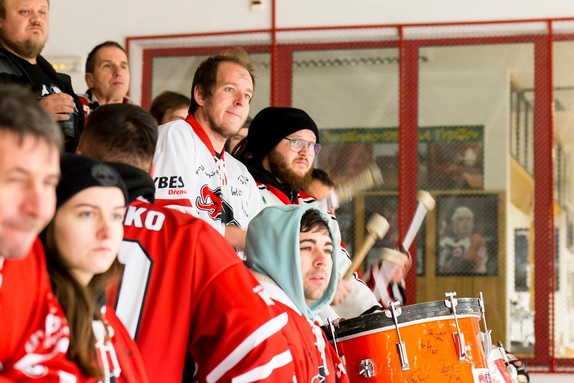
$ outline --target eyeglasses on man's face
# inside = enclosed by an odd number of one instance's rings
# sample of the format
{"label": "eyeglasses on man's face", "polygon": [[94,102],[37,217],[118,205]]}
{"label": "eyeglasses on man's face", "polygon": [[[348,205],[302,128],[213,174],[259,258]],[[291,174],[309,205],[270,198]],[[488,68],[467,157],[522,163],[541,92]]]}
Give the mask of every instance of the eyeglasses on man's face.
{"label": "eyeglasses on man's face", "polygon": [[306,147],[310,156],[314,156],[320,152],[321,146],[320,144],[316,143],[297,138],[289,138],[285,137],[284,139],[290,141],[290,149],[293,151],[298,153]]}

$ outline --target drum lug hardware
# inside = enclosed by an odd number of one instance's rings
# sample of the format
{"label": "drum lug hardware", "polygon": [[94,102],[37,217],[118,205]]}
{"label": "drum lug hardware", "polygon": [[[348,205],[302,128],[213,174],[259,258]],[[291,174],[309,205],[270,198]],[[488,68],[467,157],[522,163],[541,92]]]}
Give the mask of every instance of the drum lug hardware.
{"label": "drum lug hardware", "polygon": [[409,365],[405,342],[402,340],[400,331],[397,317],[401,315],[402,311],[401,307],[395,307],[400,305],[400,301],[390,302],[390,309],[385,311],[385,313],[388,318],[392,318],[395,324],[397,335],[399,341],[396,343],[397,351],[399,355],[401,364],[401,368],[403,371],[410,370],[410,365]]}
{"label": "drum lug hardware", "polygon": [[466,347],[465,343],[464,336],[461,331],[459,325],[456,311],[457,301],[453,296],[456,296],[456,292],[452,292],[448,293],[445,293],[445,296],[450,299],[445,300],[445,305],[453,310],[452,311],[455,321],[457,332],[453,333],[453,337],[457,354],[459,360],[464,360],[466,353]]}
{"label": "drum lug hardware", "polygon": [[463,361],[466,355],[466,349],[464,337],[464,334],[457,332],[458,333],[453,333],[453,336],[457,353],[459,360]]}
{"label": "drum lug hardware", "polygon": [[401,362],[401,369],[404,371],[410,370],[410,367],[406,351],[406,346],[403,340],[399,342],[397,342],[397,350],[398,350]]}
{"label": "drum lug hardware", "polygon": [[508,358],[508,356],[502,342],[499,341],[499,345],[498,349],[502,357],[506,367],[509,374],[513,380],[513,382],[516,382],[517,377],[518,373],[516,367],[512,364],[510,362]]}
{"label": "drum lug hardware", "polygon": [[365,359],[360,362],[360,369],[359,374],[366,378],[371,378],[375,376],[374,369],[374,365],[371,359]]}
{"label": "drum lug hardware", "polygon": [[480,308],[483,320],[484,326],[484,332],[480,332],[481,339],[483,343],[483,347],[485,352],[485,356],[487,360],[492,350],[492,343],[491,330],[488,330],[485,313],[485,309],[483,297],[482,292],[479,292],[479,296],[478,301]]}
{"label": "drum lug hardware", "polygon": [[[384,310],[385,316],[390,319],[394,318],[393,317],[393,313],[390,311],[392,310],[386,309],[388,310]],[[401,315],[402,313],[402,309],[401,307],[397,307],[394,311],[394,312],[397,317]],[[400,304],[400,302],[396,301],[398,302],[394,302],[392,303]]]}

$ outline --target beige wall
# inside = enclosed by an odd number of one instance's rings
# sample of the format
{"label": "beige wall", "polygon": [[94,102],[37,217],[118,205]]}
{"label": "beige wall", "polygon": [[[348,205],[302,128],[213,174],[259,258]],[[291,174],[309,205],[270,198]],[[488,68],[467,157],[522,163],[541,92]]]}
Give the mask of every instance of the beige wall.
{"label": "beige wall", "polygon": [[[164,0],[160,2],[148,0],[59,0],[51,2],[51,27],[50,38],[43,54],[47,57],[75,57],[84,60],[92,47],[105,40],[116,40],[123,44],[128,36],[164,35],[261,29],[269,29],[271,25],[271,0],[262,0],[262,7],[251,9],[249,0],[216,0],[208,1],[186,0]],[[355,1],[329,0],[276,0],[277,28],[297,27],[392,24],[433,23],[462,21],[515,20],[570,17],[574,17],[574,2],[561,0],[487,0],[476,2],[453,0],[359,0]],[[74,86],[84,90],[83,60],[79,72],[73,74]]]}

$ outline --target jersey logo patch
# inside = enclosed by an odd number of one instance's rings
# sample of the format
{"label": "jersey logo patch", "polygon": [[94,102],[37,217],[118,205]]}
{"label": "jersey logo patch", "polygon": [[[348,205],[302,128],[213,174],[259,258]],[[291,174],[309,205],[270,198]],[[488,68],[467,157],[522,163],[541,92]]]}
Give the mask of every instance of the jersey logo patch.
{"label": "jersey logo patch", "polygon": [[213,220],[218,220],[226,224],[232,224],[240,226],[234,217],[233,210],[231,207],[223,198],[220,186],[214,190],[211,190],[207,185],[203,185],[200,190],[199,196],[196,199],[196,207],[201,210],[206,211]]}

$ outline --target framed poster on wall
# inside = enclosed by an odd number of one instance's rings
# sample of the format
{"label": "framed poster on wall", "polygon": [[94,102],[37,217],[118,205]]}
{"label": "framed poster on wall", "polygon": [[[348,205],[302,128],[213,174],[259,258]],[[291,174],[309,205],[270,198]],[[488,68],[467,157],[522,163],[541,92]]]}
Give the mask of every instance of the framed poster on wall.
{"label": "framed poster on wall", "polygon": [[[475,189],[479,190],[484,188],[484,126],[452,126],[420,127],[418,137],[417,184],[419,188],[427,190],[456,190]],[[316,166],[326,171],[336,183],[343,182],[359,173],[373,163],[379,167],[385,182],[379,190],[394,191],[398,189],[399,128],[339,128],[337,129],[320,129],[321,150],[317,158]]]}
{"label": "framed poster on wall", "polygon": [[436,258],[436,275],[440,276],[455,275],[484,275],[493,276],[498,274],[498,226],[499,194],[463,194],[441,195],[437,197],[436,213],[437,217]]}

